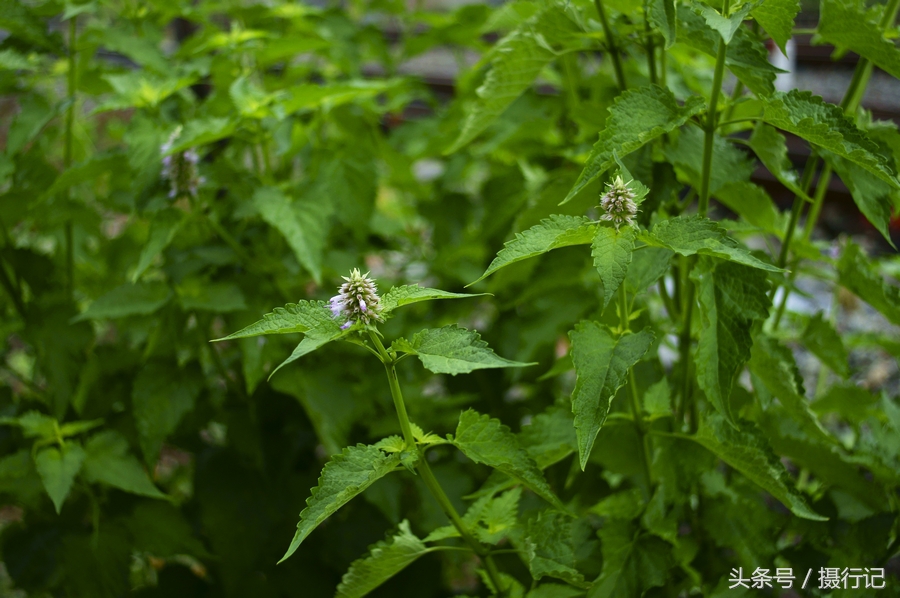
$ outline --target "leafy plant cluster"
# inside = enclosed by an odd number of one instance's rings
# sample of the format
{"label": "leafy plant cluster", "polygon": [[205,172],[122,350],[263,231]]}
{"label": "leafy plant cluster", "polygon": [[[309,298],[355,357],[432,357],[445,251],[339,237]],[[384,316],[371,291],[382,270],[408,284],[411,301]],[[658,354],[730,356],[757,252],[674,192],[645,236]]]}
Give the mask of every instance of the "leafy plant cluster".
{"label": "leafy plant cluster", "polygon": [[[875,67],[900,78],[895,1],[869,7],[855,0],[821,0],[813,41],[860,57],[841,105],[833,105],[803,90],[776,91],[766,40],[784,51],[800,7],[797,0],[550,0],[468,5],[445,12],[384,0],[308,5],[290,2],[78,2],[6,0],[0,8],[3,148],[0,158],[0,343],[0,594],[18,596],[501,596],[534,598],[781,595],[895,595],[900,587],[890,571],[900,544],[900,406],[888,387],[862,384],[856,355],[899,352],[900,292],[896,257],[871,258],[854,240],[823,241],[814,234],[829,182],[837,174],[861,212],[890,243],[890,217],[900,204],[900,133],[895,123],[875,120],[859,105]],[[431,56],[455,58],[457,97],[447,103],[408,67]],[[886,589],[817,586],[821,570],[888,570]],[[785,212],[750,176],[760,164],[795,196]],[[809,313],[790,307],[812,285],[833,295],[832,309]],[[846,324],[860,313],[878,313],[879,330],[851,335]],[[788,156],[786,134],[802,139],[810,154],[798,173]],[[773,573],[768,585],[732,587],[735,575]],[[773,582],[776,572],[792,572],[795,592]],[[800,372],[801,355],[819,378],[812,386]]]}

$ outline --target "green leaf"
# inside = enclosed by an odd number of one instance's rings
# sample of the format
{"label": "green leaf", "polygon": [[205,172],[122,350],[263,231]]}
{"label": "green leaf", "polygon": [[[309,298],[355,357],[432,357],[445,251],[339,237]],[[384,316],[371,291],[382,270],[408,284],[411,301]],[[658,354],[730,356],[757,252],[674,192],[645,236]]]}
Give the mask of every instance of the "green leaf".
{"label": "green leaf", "polygon": [[835,329],[831,322],[825,319],[822,312],[817,312],[808,322],[802,334],[803,345],[820,359],[822,363],[840,376],[846,379],[850,374],[848,353],[839,334]]}
{"label": "green leaf", "polygon": [[580,587],[587,587],[583,575],[576,569],[576,548],[572,532],[573,520],[559,512],[551,511],[542,511],[534,518],[529,520],[526,531],[526,561],[530,572],[534,580],[539,580],[546,576],[554,577]]}
{"label": "green leaf", "polygon": [[155,312],[168,302],[172,295],[172,291],[166,283],[159,281],[133,283],[128,283],[112,290],[95,300],[85,311],[73,318],[72,322],[94,319],[111,319],[137,315],[148,315]]}
{"label": "green leaf", "polygon": [[141,448],[148,466],[154,466],[164,439],[174,432],[184,415],[193,410],[200,390],[200,380],[197,376],[181,370],[155,363],[149,363],[140,370],[135,379],[132,391],[132,402],[133,414]]}
{"label": "green leaf", "polygon": [[659,29],[665,40],[665,49],[669,50],[676,41],[677,33],[676,4],[675,0],[648,0],[647,7],[647,18],[653,26]]}
{"label": "green leaf", "polygon": [[715,408],[731,423],[735,422],[730,403],[730,397],[735,379],[750,356],[752,343],[751,328],[756,321],[765,319],[768,315],[769,300],[767,296],[768,284],[764,272],[728,262],[699,262],[690,277],[696,281],[700,312],[700,335],[695,359],[698,384]]}
{"label": "green leaf", "polygon": [[498,420],[469,409],[461,414],[453,443],[471,460],[490,466],[509,476],[514,477],[558,509],[565,511],[565,508],[553,492],[535,462],[519,444],[517,437],[504,425]]}
{"label": "green leaf", "polygon": [[650,588],[664,586],[668,579],[668,571],[675,563],[672,554],[672,547],[660,538],[638,532],[628,521],[613,521],[608,523],[599,532],[603,557],[603,569],[601,574],[594,582],[588,598],[633,598],[642,596]]}
{"label": "green leaf", "polygon": [[739,471],[752,481],[764,489],[799,517],[816,521],[824,521],[828,519],[813,511],[796,488],[780,460],[772,451],[764,437],[757,429],[747,422],[740,423],[737,429],[729,425],[720,417],[715,414],[710,414],[702,420],[700,428],[696,435],[688,437],[706,448],[729,465]]}
{"label": "green leaf", "polygon": [[561,406],[553,406],[544,413],[536,414],[529,425],[523,425],[518,435],[519,443],[535,461],[540,469],[544,469],[560,461],[573,453],[577,450],[577,441],[571,411]]}
{"label": "green leaf", "polygon": [[825,443],[832,443],[836,440],[823,429],[822,425],[810,409],[810,405],[806,398],[802,378],[791,351],[779,342],[763,333],[758,333],[754,339],[749,366],[750,370],[780,402],[785,409],[800,425],[803,430],[809,437]]}
{"label": "green leaf", "polygon": [[506,243],[481,277],[469,285],[476,283],[504,267],[523,260],[540,255],[557,248],[591,243],[600,226],[584,216],[551,215],[549,218],[521,233],[516,233],[516,237]]}
{"label": "green leaf", "polygon": [[650,245],[667,248],[681,255],[688,256],[697,254],[715,257],[758,269],[773,272],[780,272],[779,268],[761,261],[755,257],[735,240],[727,236],[725,229],[715,222],[703,217],[696,215],[692,216],[680,216],[658,222],[649,233],[644,232],[640,234],[639,239]]}
{"label": "green leaf", "polygon": [[326,326],[326,320],[334,321],[334,317],[324,301],[307,301],[303,300],[295,304],[291,303],[282,308],[276,308],[270,313],[264,315],[262,319],[238,331],[220,339],[215,339],[215,342],[243,338],[274,334],[305,333]]}
{"label": "green leaf", "polygon": [[477,332],[451,325],[438,329],[427,329],[415,334],[410,343],[401,338],[393,344],[394,348],[410,354],[416,355],[427,369],[435,373],[456,375],[462,373],[468,373],[477,369],[516,367],[524,367],[535,364],[513,361],[497,356],[480,337]]}
{"label": "green leaf", "polygon": [[779,238],[783,237],[787,222],[786,215],[780,212],[770,196],[761,186],[746,181],[727,184],[717,190],[715,196],[718,201],[739,215],[750,225]]}
{"label": "green leaf", "polygon": [[710,6],[697,2],[692,2],[692,7],[701,14],[709,26],[720,34],[722,39],[726,45],[730,44],[734,35],[752,9],[761,4],[763,0],[758,0],[750,2],[746,2],[735,10],[731,11],[728,17],[726,17]]}
{"label": "green leaf", "polygon": [[762,4],[752,9],[750,14],[769,35],[786,56],[786,44],[793,34],[794,21],[800,10],[800,0],[765,0]]}
{"label": "green leaf", "polygon": [[71,489],[75,478],[81,469],[85,456],[85,452],[79,445],[70,442],[60,448],[49,447],[42,450],[35,456],[35,464],[44,486],[53,503],[58,515],[62,506]]}
{"label": "green leaf", "polygon": [[572,42],[580,31],[576,24],[568,17],[564,8],[558,5],[551,5],[528,19],[514,31],[499,41],[489,54],[491,65],[482,85],[476,90],[477,99],[469,109],[461,131],[451,146],[445,150],[445,154],[453,153],[470,142],[489,126],[515,99],[531,86],[540,73],[559,53],[553,47]]}
{"label": "green leaf", "polygon": [[155,498],[167,498],[153,483],[147,472],[136,457],[128,453],[128,442],[117,431],[107,430],[90,438],[85,445],[84,476],[90,482],[97,482],[106,484],[133,494]]}
{"label": "green leaf", "polygon": [[182,308],[186,311],[206,311],[218,313],[226,313],[236,311],[241,311],[247,308],[244,296],[239,287],[232,282],[209,282],[197,279],[188,279],[177,287],[177,291]]}
{"label": "green leaf", "polygon": [[679,106],[672,92],[659,86],[650,85],[635,89],[629,89],[616,98],[614,105],[610,107],[605,128],[601,131],[582,172],[562,203],[567,202],[616,164],[615,155],[622,157],[638,149],[647,143],[683,125],[693,116],[705,110],[705,102],[698,96],[690,96],[683,106]]}
{"label": "green leaf", "polygon": [[391,288],[381,299],[382,315],[386,316],[396,308],[423,301],[442,299],[471,298],[485,295],[484,293],[474,294],[454,293],[441,290],[422,287],[415,285],[403,285]]}
{"label": "green leaf", "polygon": [[56,419],[36,411],[30,411],[18,417],[0,417],[0,424],[16,425],[22,428],[23,437],[54,441],[60,438],[66,438],[77,435],[95,428],[103,424],[103,420],[79,421],[74,421],[59,425]]}
{"label": "green leaf", "polygon": [[94,114],[111,110],[118,110],[134,108],[156,108],[164,100],[178,91],[194,83],[198,75],[180,76],[174,76],[156,75],[148,71],[133,70],[123,73],[102,75],[115,91],[117,96],[102,103],[93,110]]}
{"label": "green leaf", "polygon": [[376,481],[394,470],[400,463],[399,454],[386,454],[375,447],[360,444],[354,447],[346,447],[340,455],[335,455],[323,469],[317,485],[306,502],[306,506],[301,513],[297,531],[286,553],[279,562],[282,562],[292,555],[306,538],[319,524]]}
{"label": "green leaf", "polygon": [[896,78],[900,78],[900,51],[892,39],[885,39],[883,33],[884,27],[879,23],[881,15],[879,10],[866,10],[865,4],[856,0],[821,0],[819,22],[812,42],[817,44],[828,43],[843,51],[849,49],[870,61],[880,68]]}
{"label": "green leaf", "polygon": [[565,585],[552,583],[546,583],[538,586],[527,593],[526,598],[579,598],[584,596],[584,590]]}
{"label": "green leaf", "polygon": [[237,121],[227,117],[210,117],[188,121],[183,130],[176,140],[175,144],[164,155],[170,155],[184,151],[188,149],[208,144],[232,136],[237,130]]}
{"label": "green leaf", "polygon": [[257,190],[253,198],[254,205],[264,221],[279,231],[293,251],[298,261],[313,277],[316,283],[321,283],[322,256],[327,235],[327,222],[328,212],[321,207],[322,203],[293,201],[278,189],[271,187],[265,187]]}
{"label": "green leaf", "polygon": [[634,334],[628,333],[617,338],[608,327],[593,321],[581,321],[569,335],[572,345],[572,355],[577,377],[572,396],[572,404],[581,468],[584,470],[595,440],[606,419],[613,399],[620,388],[626,383],[628,370],[641,359],[655,339],[654,333],[648,328]]}
{"label": "green leaf", "polygon": [[488,499],[478,511],[477,516],[472,522],[464,517],[464,521],[467,525],[471,523],[476,535],[481,542],[488,544],[497,544],[509,535],[517,523],[519,501],[522,493],[521,488],[513,488],[495,497],[484,497]]}
{"label": "green leaf", "polygon": [[603,226],[598,228],[592,243],[592,255],[595,267],[600,275],[603,292],[603,308],[606,308],[619,286],[625,278],[632,259],[636,234],[633,227],[629,226],[617,231],[614,227]]}
{"label": "green leaf", "polygon": [[900,194],[897,190],[862,168],[851,162],[826,151],[821,151],[822,156],[834,169],[849,190],[858,208],[866,218],[882,235],[889,244],[894,245],[890,235],[891,214],[895,198],[900,198]]}
{"label": "green leaf", "polygon": [[429,550],[422,541],[411,532],[408,520],[403,520],[398,527],[398,531],[387,540],[379,542],[371,547],[368,555],[353,562],[343,577],[337,589],[336,598],[361,598],[401,571]]}
{"label": "green leaf", "polygon": [[625,282],[628,292],[632,294],[642,293],[655,283],[668,271],[673,254],[671,250],[654,247],[645,247],[633,254],[632,262],[626,274]]}
{"label": "green leaf", "polygon": [[136,268],[131,277],[132,282],[137,282],[154,260],[171,242],[178,231],[186,221],[185,215],[182,211],[173,209],[165,209],[154,215],[150,225],[148,240],[141,252]]}
{"label": "green leaf", "polygon": [[778,132],[775,128],[760,122],[754,129],[749,139],[749,145],[763,164],[776,178],[780,182],[793,193],[803,198],[807,201],[812,201],[806,193],[800,188],[798,176],[789,160],[785,137]]}
{"label": "green leaf", "polygon": [[900,325],[900,287],[887,283],[864,256],[860,247],[849,241],[838,263],[839,283],[858,296],[881,313],[890,321],[895,324]]}
{"label": "green leaf", "polygon": [[891,162],[882,152],[880,147],[873,141],[848,118],[840,107],[823,101],[821,97],[814,96],[808,91],[792,90],[788,92],[777,92],[763,101],[763,121],[778,128],[796,135],[815,145],[819,146],[855,163],[895,188],[900,188]]}
{"label": "green leaf", "polygon": [[[780,71],[770,63],[765,45],[745,27],[736,30],[731,41],[727,46],[725,63],[734,75],[748,87],[751,91],[759,96],[767,96],[773,93],[775,76]],[[680,32],[679,41],[708,55],[715,57],[717,53],[717,45],[721,37],[717,32],[708,26],[703,17],[684,5],[679,5],[677,9]]]}

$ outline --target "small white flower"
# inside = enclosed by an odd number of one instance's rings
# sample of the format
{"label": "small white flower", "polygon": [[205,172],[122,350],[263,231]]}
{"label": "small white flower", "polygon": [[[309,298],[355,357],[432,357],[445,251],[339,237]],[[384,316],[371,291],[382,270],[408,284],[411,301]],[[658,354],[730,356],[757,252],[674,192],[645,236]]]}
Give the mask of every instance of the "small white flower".
{"label": "small white flower", "polygon": [[335,318],[343,317],[347,320],[340,328],[345,329],[356,323],[368,324],[374,321],[382,321],[380,298],[377,293],[377,287],[373,280],[369,277],[367,272],[364,276],[358,269],[353,269],[349,277],[342,277],[346,282],[339,287],[339,293],[330,299],[330,308]]}
{"label": "small white flower", "polygon": [[634,225],[633,219],[637,212],[638,208],[634,201],[634,193],[623,180],[621,176],[617,176],[614,181],[608,184],[609,187],[606,193],[601,197],[600,206],[605,212],[600,220],[612,221],[615,225],[617,232],[621,224]]}
{"label": "small white flower", "polygon": [[[199,184],[204,181],[198,173],[199,156],[195,150],[191,149],[162,157],[163,168],[161,175],[163,179],[169,182],[170,186],[169,198],[174,199],[186,195],[197,197]],[[171,150],[181,133],[182,127],[178,126],[164,145],[160,146],[160,153],[165,154]]]}

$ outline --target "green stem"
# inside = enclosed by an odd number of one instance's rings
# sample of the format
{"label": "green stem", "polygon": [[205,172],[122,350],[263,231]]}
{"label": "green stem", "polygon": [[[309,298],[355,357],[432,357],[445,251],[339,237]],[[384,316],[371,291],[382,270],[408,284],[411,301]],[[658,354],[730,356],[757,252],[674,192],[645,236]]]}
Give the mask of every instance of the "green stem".
{"label": "green stem", "polygon": [[615,38],[613,34],[603,6],[602,0],[593,0],[598,13],[607,43],[607,48],[612,60],[618,86],[622,92],[627,88],[627,84],[624,73]]}
{"label": "green stem", "polygon": [[688,281],[686,299],[684,306],[683,327],[679,339],[679,349],[682,368],[681,409],[683,416],[687,418],[689,413],[693,415],[689,419],[690,431],[696,431],[695,410],[692,404],[692,382],[690,378],[690,368],[691,330],[695,293],[695,285]]}
{"label": "green stem", "polygon": [[[725,65],[726,47],[724,40],[719,39],[713,83],[705,130],[701,185],[699,193],[698,211],[699,215],[705,217],[707,213],[709,204],[709,190],[710,186],[712,153],[716,127],[718,98],[720,94]],[[727,15],[727,0],[726,1],[726,17]]]}
{"label": "green stem", "polygon": [[[630,367],[628,372],[631,400],[630,405],[632,416],[639,439],[639,451],[644,470],[646,485],[645,501],[649,502],[652,491],[652,477],[649,456],[650,449],[648,447],[649,439],[646,434],[646,425],[643,417],[634,368]],[[623,334],[629,331],[629,304],[627,300],[627,293],[624,283],[619,285],[619,300],[621,307],[620,320]]]}
{"label": "green stem", "polygon": [[656,65],[655,48],[654,38],[649,21],[645,19],[646,48],[649,76],[651,84],[657,85],[658,81]]}
{"label": "green stem", "polygon": [[[460,535],[463,540],[482,559],[491,582],[501,595],[505,589],[499,572],[489,550],[472,535],[433,473],[428,463],[424,448],[420,447],[418,451],[419,458],[415,464],[422,480]],[[416,447],[415,439],[412,433],[411,424],[405,406],[395,368],[396,359],[387,351],[376,333],[370,329],[369,336],[383,363],[387,374],[391,392],[401,429],[407,447],[412,448]]]}
{"label": "green stem", "polygon": [[[77,35],[77,16],[73,16],[69,21],[68,73],[67,82],[67,95],[69,103],[66,116],[64,146],[64,166],[67,170],[72,163],[73,147],[73,130],[75,111],[75,101],[77,78],[76,47]],[[68,219],[65,224],[66,280],[66,295],[72,299],[74,286],[74,237],[72,220]],[[72,191],[67,190],[65,199],[70,200]]]}
{"label": "green stem", "polygon": [[16,310],[23,319],[25,319],[26,308],[20,294],[11,280],[8,275],[4,264],[0,262],[0,282],[12,300]]}

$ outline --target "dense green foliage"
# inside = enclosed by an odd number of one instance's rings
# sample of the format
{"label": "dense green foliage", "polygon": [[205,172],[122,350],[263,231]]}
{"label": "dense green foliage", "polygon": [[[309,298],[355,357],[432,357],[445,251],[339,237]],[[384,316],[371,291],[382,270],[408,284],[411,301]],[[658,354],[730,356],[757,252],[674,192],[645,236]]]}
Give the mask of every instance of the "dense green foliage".
{"label": "dense green foliage", "polygon": [[[859,104],[874,67],[900,77],[895,23],[899,0],[869,7],[856,0],[822,0],[814,41],[862,57],[840,107],[804,91],[776,92],[765,41],[784,49],[800,7],[796,0],[707,3],[696,0],[525,0],[440,11],[384,0],[308,5],[290,2],[151,2],[2,0],[0,15],[0,86],[4,149],[0,156],[0,596],[317,597],[495,595],[535,598],[782,595],[788,569],[796,589],[811,571],[805,596],[898,595],[900,582],[883,570],[900,550],[900,405],[887,386],[862,383],[858,352],[899,354],[900,296],[897,257],[873,259],[854,240],[822,241],[813,234],[832,172],[843,180],[860,210],[890,244],[889,219],[900,204],[900,133],[894,123],[874,120]],[[457,59],[456,98],[447,102],[408,69],[435,49]],[[796,196],[790,212],[782,211],[750,176],[759,163]],[[834,296],[831,309],[794,310],[787,299],[808,293],[803,282]],[[850,335],[842,323],[854,305],[879,319],[880,331]],[[803,139],[812,152],[800,174],[789,160],[785,133]],[[878,589],[848,589],[864,572]],[[755,574],[762,589],[728,587]],[[800,367],[809,362],[819,383],[806,385]],[[347,276],[342,302],[328,302]],[[849,574],[828,590],[825,575]]]}

